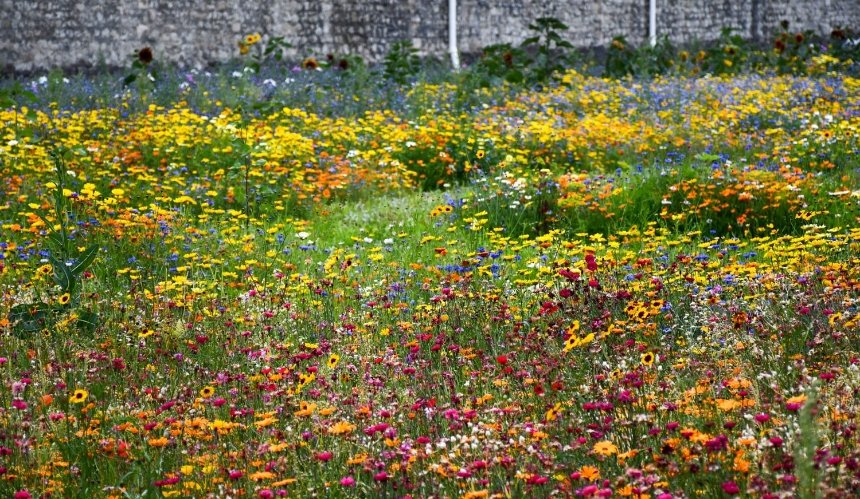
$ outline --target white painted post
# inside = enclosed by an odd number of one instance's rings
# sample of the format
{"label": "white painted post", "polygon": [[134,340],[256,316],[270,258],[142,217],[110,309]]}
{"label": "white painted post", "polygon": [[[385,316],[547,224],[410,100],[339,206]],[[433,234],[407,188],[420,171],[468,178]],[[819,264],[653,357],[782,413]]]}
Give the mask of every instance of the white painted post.
{"label": "white painted post", "polygon": [[456,15],[457,8],[457,4],[456,0],[448,0],[449,28],[449,49],[453,70],[458,71],[460,67],[459,55],[457,45],[457,19]]}
{"label": "white painted post", "polygon": [[656,45],[657,41],[657,26],[656,28],[657,20],[657,0],[649,0],[649,35],[650,43],[652,47]]}

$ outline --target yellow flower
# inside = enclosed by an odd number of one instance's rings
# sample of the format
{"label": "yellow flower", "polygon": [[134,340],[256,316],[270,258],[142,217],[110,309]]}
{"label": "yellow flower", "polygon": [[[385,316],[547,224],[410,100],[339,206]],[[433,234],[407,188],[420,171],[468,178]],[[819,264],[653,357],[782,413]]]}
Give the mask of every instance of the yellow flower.
{"label": "yellow flower", "polygon": [[65,305],[69,303],[70,301],[70,294],[68,293],[63,293],[57,300],[60,305]]}
{"label": "yellow flower", "polygon": [[649,351],[642,354],[640,358],[642,365],[646,366],[646,367],[650,366],[654,363],[655,359],[655,355],[654,353]]}
{"label": "yellow flower", "polygon": [[596,443],[593,447],[593,451],[597,454],[604,456],[608,456],[617,453],[617,446],[608,440],[604,440]]}
{"label": "yellow flower", "polygon": [[201,389],[199,393],[202,398],[207,399],[211,397],[215,392],[215,391],[214,387],[210,386],[206,386]]}
{"label": "yellow flower", "polygon": [[88,391],[81,389],[76,389],[70,397],[69,400],[70,403],[79,404],[85,402],[88,397]]}
{"label": "yellow flower", "polygon": [[337,366],[340,359],[339,355],[332,353],[328,359],[327,364],[329,368],[333,369]]}
{"label": "yellow flower", "polygon": [[566,352],[572,349],[577,347],[586,345],[592,342],[596,335],[592,332],[582,338],[573,335],[569,337],[565,344],[564,351]]}
{"label": "yellow flower", "polygon": [[244,39],[244,44],[247,46],[251,46],[257,43],[261,40],[261,35],[258,33],[254,33],[252,34],[246,35]]}
{"label": "yellow flower", "polygon": [[546,422],[553,421],[557,418],[561,411],[562,407],[561,403],[556,403],[553,408],[549,409],[546,414]]}

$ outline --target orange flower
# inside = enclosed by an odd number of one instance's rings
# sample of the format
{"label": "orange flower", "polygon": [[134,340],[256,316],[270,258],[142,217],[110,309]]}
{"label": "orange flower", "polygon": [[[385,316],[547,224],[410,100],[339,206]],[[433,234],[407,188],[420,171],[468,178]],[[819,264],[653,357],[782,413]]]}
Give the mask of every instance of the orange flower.
{"label": "orange flower", "polygon": [[165,437],[160,437],[158,438],[153,438],[148,440],[148,444],[153,447],[164,447],[169,444],[169,439]]}
{"label": "orange flower", "polygon": [[356,426],[346,421],[339,421],[332,426],[328,431],[330,434],[337,435],[343,435],[348,434],[355,430]]}
{"label": "orange flower", "polygon": [[585,465],[580,468],[579,472],[581,477],[586,480],[591,481],[599,480],[601,476],[599,469],[593,466]]}

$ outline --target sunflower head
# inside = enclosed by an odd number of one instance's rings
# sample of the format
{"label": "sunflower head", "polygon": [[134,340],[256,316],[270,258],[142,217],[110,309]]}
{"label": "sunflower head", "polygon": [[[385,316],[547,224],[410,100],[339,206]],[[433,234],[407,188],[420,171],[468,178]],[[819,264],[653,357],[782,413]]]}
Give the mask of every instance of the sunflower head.
{"label": "sunflower head", "polygon": [[310,70],[314,70],[318,68],[319,64],[315,58],[311,57],[309,57],[303,61],[302,66],[305,69]]}
{"label": "sunflower head", "polygon": [[137,57],[140,63],[146,65],[150,64],[153,60],[153,53],[151,47],[144,47],[138,51]]}

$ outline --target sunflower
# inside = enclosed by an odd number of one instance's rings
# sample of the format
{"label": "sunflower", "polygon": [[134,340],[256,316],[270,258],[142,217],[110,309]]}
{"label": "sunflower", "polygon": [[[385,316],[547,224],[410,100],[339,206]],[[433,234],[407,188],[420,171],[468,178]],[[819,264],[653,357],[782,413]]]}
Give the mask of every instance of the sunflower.
{"label": "sunflower", "polygon": [[69,398],[69,403],[79,404],[85,402],[88,397],[88,391],[81,389],[76,389],[73,393]]}
{"label": "sunflower", "polygon": [[254,33],[252,34],[246,35],[243,41],[246,46],[251,46],[257,43],[261,40],[261,35],[258,33]]}
{"label": "sunflower", "polygon": [[199,393],[202,398],[207,399],[211,397],[215,393],[215,389],[211,386],[206,386],[201,389]]}
{"label": "sunflower", "polygon": [[641,364],[647,367],[652,365],[654,363],[655,359],[656,358],[654,353],[649,351],[642,354],[640,358]]}
{"label": "sunflower", "polygon": [[151,47],[144,47],[138,51],[137,55],[139,62],[143,64],[143,65],[147,65],[153,61],[153,53]]}
{"label": "sunflower", "polygon": [[65,293],[60,296],[57,300],[60,305],[67,305],[70,301],[70,295],[69,293]]}
{"label": "sunflower", "polygon": [[315,58],[311,57],[309,57],[303,61],[302,66],[305,69],[310,70],[314,70],[318,68],[319,68],[319,64]]}
{"label": "sunflower", "polygon": [[476,156],[478,160],[483,159],[485,155],[485,151],[483,150],[479,150],[476,152]]}
{"label": "sunflower", "polygon": [[333,369],[338,365],[340,358],[340,356],[336,354],[332,353],[328,359],[327,364],[329,368]]}
{"label": "sunflower", "polygon": [[153,329],[145,329],[138,334],[139,339],[144,339],[156,333]]}
{"label": "sunflower", "polygon": [[37,273],[41,275],[49,275],[52,271],[53,268],[51,264],[46,264],[44,265],[43,265],[37,269]]}

